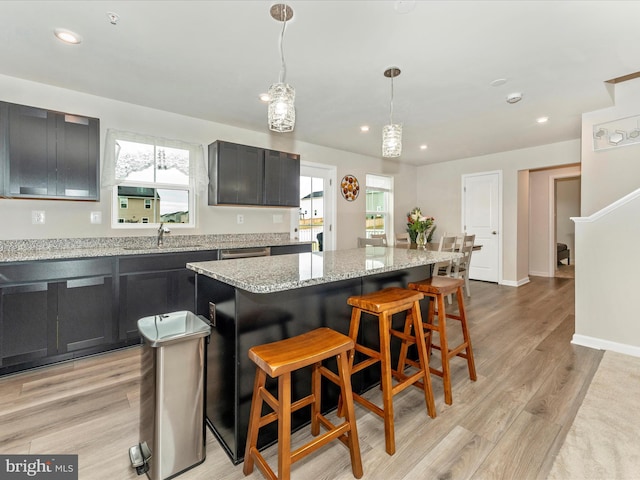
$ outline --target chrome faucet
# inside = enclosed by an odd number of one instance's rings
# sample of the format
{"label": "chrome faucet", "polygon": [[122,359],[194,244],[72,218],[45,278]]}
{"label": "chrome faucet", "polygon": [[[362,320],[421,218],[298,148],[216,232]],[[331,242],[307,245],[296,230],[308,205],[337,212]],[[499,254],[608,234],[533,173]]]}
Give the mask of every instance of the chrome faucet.
{"label": "chrome faucet", "polygon": [[163,238],[165,233],[170,233],[170,229],[168,227],[164,227],[164,223],[161,223],[158,229],[157,234],[157,246],[160,247],[163,245]]}

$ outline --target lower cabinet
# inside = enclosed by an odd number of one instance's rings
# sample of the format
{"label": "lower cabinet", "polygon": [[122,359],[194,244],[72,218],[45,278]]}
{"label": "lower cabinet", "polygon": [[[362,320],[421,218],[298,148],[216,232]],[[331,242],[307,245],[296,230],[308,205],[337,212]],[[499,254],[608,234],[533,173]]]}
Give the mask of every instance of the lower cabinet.
{"label": "lower cabinet", "polygon": [[200,261],[217,260],[217,250],[170,254],[146,255],[127,257],[121,257],[119,261],[119,340],[131,343],[141,342],[136,322],[143,317],[183,310],[195,311],[195,272],[185,268],[186,263]]}
{"label": "lower cabinet", "polygon": [[113,280],[114,262],[112,258],[79,260],[31,262],[0,266],[0,373],[7,373],[105,350],[112,343],[114,336],[114,297]]}

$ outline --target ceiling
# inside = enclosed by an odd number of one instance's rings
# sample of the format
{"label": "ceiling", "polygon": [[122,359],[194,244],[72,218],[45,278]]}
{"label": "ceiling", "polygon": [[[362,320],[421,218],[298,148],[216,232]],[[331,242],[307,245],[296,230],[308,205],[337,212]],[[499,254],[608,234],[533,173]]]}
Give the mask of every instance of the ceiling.
{"label": "ceiling", "polygon": [[[580,136],[581,113],[611,106],[612,99],[604,81],[640,71],[640,1],[366,1],[290,0],[295,15],[287,25],[283,44],[287,69],[286,81],[295,87],[297,120],[294,133],[272,133],[311,143],[376,157],[381,157],[381,130],[389,120],[391,81],[382,74],[390,66],[398,66],[403,73],[394,80],[394,122],[404,125],[402,162],[421,165],[574,139]],[[12,76],[266,133],[266,106],[257,96],[278,80],[280,66],[279,39],[282,23],[272,19],[269,10],[274,1],[20,1],[0,1],[0,74]],[[64,45],[52,35],[55,27],[70,29],[84,38],[80,45]],[[524,98],[516,104],[506,103],[506,96],[518,91]],[[107,11],[119,14],[117,26],[110,23]],[[550,117],[546,125],[535,122],[541,115]],[[370,127],[368,134],[360,131],[362,124]],[[507,80],[502,85],[491,85],[497,79]]]}

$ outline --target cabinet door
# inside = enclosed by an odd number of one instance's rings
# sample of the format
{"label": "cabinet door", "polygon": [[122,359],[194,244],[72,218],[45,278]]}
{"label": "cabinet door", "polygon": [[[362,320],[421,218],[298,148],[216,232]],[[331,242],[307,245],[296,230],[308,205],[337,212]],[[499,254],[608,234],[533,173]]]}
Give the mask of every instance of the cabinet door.
{"label": "cabinet door", "polygon": [[162,313],[168,313],[169,301],[168,295],[170,282],[168,272],[154,272],[150,273],[126,275],[120,277],[119,340],[138,340],[140,337],[136,322],[141,318]]}
{"label": "cabinet door", "polygon": [[[22,363],[46,357],[55,347],[55,325],[51,325],[51,319],[55,320],[56,300],[55,294],[50,293],[46,282],[25,285],[0,287],[0,365],[4,366]],[[53,337],[54,345],[50,344],[50,337]]]}
{"label": "cabinet door", "polygon": [[73,352],[106,344],[111,342],[114,313],[112,278],[100,276],[96,277],[69,280],[58,284],[58,339],[57,343],[58,353]]}
{"label": "cabinet door", "polygon": [[300,203],[299,193],[300,189],[300,169],[299,156],[294,154],[270,150],[265,150],[265,166],[264,205],[279,206],[299,207]]}
{"label": "cabinet door", "polygon": [[261,205],[263,201],[263,186],[264,150],[260,148],[218,141],[209,145],[209,170],[212,177],[209,187],[209,205],[226,204],[249,205]]}
{"label": "cabinet door", "polygon": [[99,119],[67,114],[58,114],[56,119],[57,129],[57,149],[56,153],[57,163],[56,195],[71,198],[99,200],[98,175],[99,141]]}
{"label": "cabinet door", "polygon": [[9,108],[9,125],[8,146],[9,188],[7,194],[14,196],[56,196],[56,161],[55,114],[46,110],[26,106],[11,104]]}
{"label": "cabinet door", "polygon": [[67,198],[87,200],[99,200],[98,174],[99,164],[99,119],[73,115],[22,105],[5,103],[0,106],[0,166],[5,165],[4,194],[8,196],[34,198]]}

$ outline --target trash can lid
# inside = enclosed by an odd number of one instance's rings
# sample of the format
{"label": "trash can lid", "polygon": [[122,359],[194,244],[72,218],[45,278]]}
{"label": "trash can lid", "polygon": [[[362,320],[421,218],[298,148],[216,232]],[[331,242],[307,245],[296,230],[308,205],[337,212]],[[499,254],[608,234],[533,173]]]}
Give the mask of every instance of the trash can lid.
{"label": "trash can lid", "polygon": [[153,347],[158,347],[166,344],[209,335],[211,329],[208,323],[189,311],[178,311],[175,312],[151,316],[139,319],[137,323],[139,331],[145,340]]}

